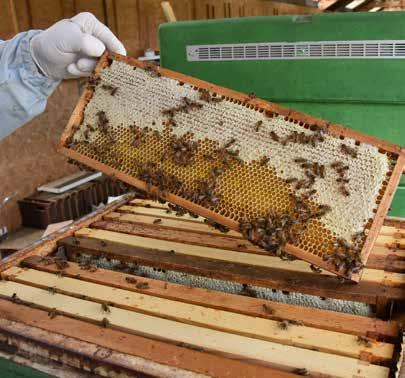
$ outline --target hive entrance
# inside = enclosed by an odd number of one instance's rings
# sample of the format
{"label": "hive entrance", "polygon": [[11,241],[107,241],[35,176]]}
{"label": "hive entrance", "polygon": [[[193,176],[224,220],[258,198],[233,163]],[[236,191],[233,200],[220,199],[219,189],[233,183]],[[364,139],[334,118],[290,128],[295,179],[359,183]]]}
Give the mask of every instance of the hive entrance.
{"label": "hive entrance", "polygon": [[352,132],[344,130],[338,135],[324,122],[290,112],[273,104],[166,71],[146,66],[141,63],[115,56],[103,58],[85,96],[85,102],[78,105],[79,116],[74,115],[62,141],[67,154],[97,169],[106,171],[106,165],[120,178],[142,189],[153,189],[162,197],[232,228],[241,228],[245,235],[268,250],[283,255],[280,248],[289,243],[284,250],[349,278],[359,273],[371,246],[364,247],[376,213],[391,179],[398,156],[365,142],[356,133],[356,139],[348,137]]}

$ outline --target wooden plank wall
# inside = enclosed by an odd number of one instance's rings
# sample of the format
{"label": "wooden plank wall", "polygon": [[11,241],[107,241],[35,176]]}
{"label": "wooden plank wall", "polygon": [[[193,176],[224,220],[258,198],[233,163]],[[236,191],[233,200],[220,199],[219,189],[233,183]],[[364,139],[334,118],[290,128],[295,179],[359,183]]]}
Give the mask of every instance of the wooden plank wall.
{"label": "wooden plank wall", "polygon": [[[109,26],[125,44],[130,55],[137,56],[145,49],[149,47],[157,49],[158,45],[157,31],[159,23],[166,22],[160,5],[161,0],[14,0],[0,0],[0,39],[8,39],[18,31],[22,31],[30,29],[43,29],[63,18],[71,17],[77,13],[84,11],[89,11],[96,15],[98,19]],[[178,20],[226,18],[251,16],[316,13],[317,9],[278,2],[259,0],[172,0],[171,4]],[[11,15],[15,13],[15,19]]]}

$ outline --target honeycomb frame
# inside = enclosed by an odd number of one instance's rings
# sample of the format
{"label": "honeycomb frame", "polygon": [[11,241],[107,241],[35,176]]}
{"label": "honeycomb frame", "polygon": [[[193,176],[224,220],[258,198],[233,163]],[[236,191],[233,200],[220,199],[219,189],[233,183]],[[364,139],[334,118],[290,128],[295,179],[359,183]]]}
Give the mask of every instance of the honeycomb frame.
{"label": "honeycomb frame", "polygon": [[[364,229],[367,233],[361,248],[360,258],[365,263],[377,236],[398,184],[405,165],[405,158],[404,151],[401,147],[341,126],[263,100],[206,82],[156,66],[155,71],[159,75],[173,79],[181,83],[190,85],[197,91],[205,90],[220,96],[229,102],[252,109],[259,112],[268,112],[276,114],[300,126],[304,129],[315,127],[326,133],[342,140],[349,139],[356,141],[356,145],[362,143],[376,147],[380,153],[390,156],[390,160],[396,162],[391,165],[380,190],[373,217],[368,219]],[[146,182],[77,151],[69,146],[69,142],[77,131],[82,127],[86,108],[93,98],[94,88],[88,87],[82,95],[74,111],[62,136],[60,144],[60,151],[67,156],[92,168],[103,172],[138,188],[162,196],[158,188],[147,184]],[[197,214],[210,219],[233,230],[239,230],[240,223],[226,216],[173,193],[164,193],[164,199]],[[336,269],[333,263],[323,260],[321,255],[308,251],[291,244],[286,244],[284,250],[290,254],[343,277],[358,282],[362,271],[348,275]],[[149,64],[135,59],[121,56],[116,54],[106,53],[100,60],[95,70],[94,78],[99,77],[103,69],[109,66],[113,61],[122,62],[130,66],[143,69],[150,69]]]}

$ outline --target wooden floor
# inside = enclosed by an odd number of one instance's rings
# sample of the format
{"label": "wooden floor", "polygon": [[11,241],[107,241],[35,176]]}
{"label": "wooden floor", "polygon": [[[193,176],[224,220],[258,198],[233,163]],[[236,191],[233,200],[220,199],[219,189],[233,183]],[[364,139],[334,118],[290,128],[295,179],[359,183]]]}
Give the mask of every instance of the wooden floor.
{"label": "wooden floor", "polygon": [[403,301],[405,297],[405,229],[393,226],[383,226],[360,284],[344,283],[328,272],[317,273],[304,261],[284,261],[264,253],[243,239],[237,232],[222,233],[205,224],[201,218],[179,217],[168,211],[165,204],[143,200],[133,200],[76,229],[71,235],[60,239],[57,244],[64,247],[69,260],[64,266],[40,253],[32,253],[19,264],[12,264],[2,272],[0,287],[0,339],[9,321],[71,338],[73,343],[79,341],[150,362],[141,368],[138,361],[137,369],[160,376],[190,376],[239,377],[292,377],[308,373],[315,376],[352,377],[388,377],[395,362],[400,333],[398,322],[276,302],[249,296],[236,295],[143,277],[128,273],[79,264],[79,255],[84,254],[201,276],[326,297],[354,300],[374,305],[383,313],[393,301]]}

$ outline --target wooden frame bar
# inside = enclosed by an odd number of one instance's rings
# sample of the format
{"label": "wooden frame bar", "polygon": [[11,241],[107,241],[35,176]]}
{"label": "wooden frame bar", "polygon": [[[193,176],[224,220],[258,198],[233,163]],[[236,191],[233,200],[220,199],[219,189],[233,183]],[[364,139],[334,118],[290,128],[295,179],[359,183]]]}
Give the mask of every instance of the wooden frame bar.
{"label": "wooden frame bar", "polygon": [[[145,290],[137,288],[135,284],[127,281],[134,279],[148,284],[147,294],[159,297],[181,301],[211,308],[220,309],[267,319],[286,319],[296,323],[349,334],[368,336],[380,340],[392,340],[397,337],[399,330],[395,321],[383,321],[377,318],[365,317],[312,308],[301,307],[299,312],[295,311],[295,306],[290,304],[231,294],[193,287],[189,287],[169,282],[165,282],[150,278],[127,275],[117,272],[100,268],[93,272],[81,268],[77,263],[69,262],[69,266],[63,270],[64,276],[127,290],[143,293]],[[49,264],[38,256],[32,256],[23,261],[23,266],[46,272],[57,274],[60,270],[54,263]],[[263,305],[272,310],[271,315]],[[329,321],[333,317],[333,322]]]}
{"label": "wooden frame bar", "polygon": [[[220,265],[216,260],[179,254],[168,251],[151,250],[108,241],[103,247],[100,239],[80,238],[78,246],[76,238],[71,237],[64,239],[59,243],[65,247],[69,256],[82,253],[97,256],[103,255],[109,258],[113,258],[126,262],[133,262],[157,268],[182,272],[206,277],[238,282],[242,284],[247,284],[288,291],[296,291],[305,294],[377,304],[377,297],[384,297],[390,300],[403,300],[404,292],[403,288],[386,286],[382,285],[383,282],[361,282],[357,284],[340,282],[336,277],[330,275],[321,277],[312,273],[284,271],[272,268],[246,265],[222,261]],[[382,281],[384,277],[382,273],[381,277]]]}
{"label": "wooden frame bar", "polygon": [[[405,154],[401,147],[335,124],[268,102],[248,96],[244,94],[218,86],[165,69],[158,67],[156,69],[159,74],[184,82],[189,83],[199,88],[208,90],[245,104],[254,108],[258,108],[279,114],[289,119],[296,120],[309,125],[315,125],[336,136],[352,138],[358,141],[371,144],[386,152],[396,156],[397,161],[389,179],[382,198],[377,210],[360,254],[365,262],[368,258],[371,250],[383,222],[405,166]],[[104,173],[115,177],[142,190],[149,191],[156,196],[160,194],[158,188],[149,186],[144,182],[138,179],[81,154],[65,146],[67,141],[82,122],[86,105],[91,100],[93,93],[91,89],[87,89],[83,94],[78,103],[61,138],[60,151],[67,156]],[[238,222],[203,207],[174,194],[163,195],[167,200],[204,217],[209,218],[238,232],[239,226]],[[286,252],[332,272],[345,277],[345,275],[337,270],[331,262],[325,262],[320,256],[309,253],[293,245],[287,244],[285,248]],[[145,68],[149,64],[115,54],[105,54],[100,60],[95,70],[96,75],[113,60],[121,61],[136,67]],[[361,273],[356,273],[347,278],[359,282]]]}

